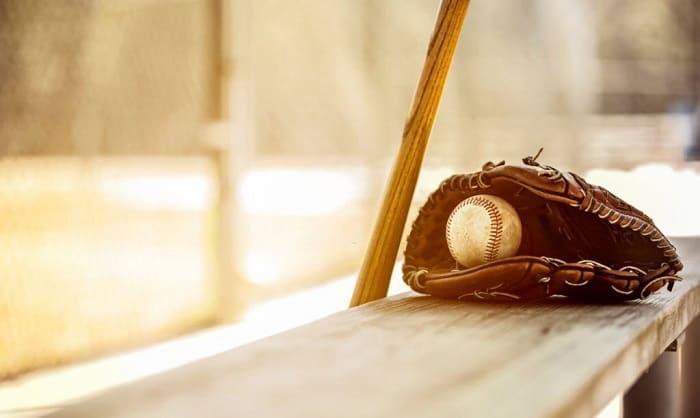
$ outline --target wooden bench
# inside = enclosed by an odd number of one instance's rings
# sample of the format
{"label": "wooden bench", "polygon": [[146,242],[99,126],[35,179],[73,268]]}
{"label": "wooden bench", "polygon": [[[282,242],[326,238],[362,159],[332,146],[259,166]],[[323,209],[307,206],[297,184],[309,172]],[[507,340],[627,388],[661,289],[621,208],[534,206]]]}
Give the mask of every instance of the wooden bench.
{"label": "wooden bench", "polygon": [[626,390],[700,313],[700,276],[687,277],[672,293],[662,292],[643,302],[611,305],[572,304],[561,301],[535,305],[493,304],[473,304],[443,300],[407,293],[341,312],[308,325],[115,390],[57,412],[53,417],[230,417],[428,417],[445,416],[506,417],[592,417],[616,395]]}

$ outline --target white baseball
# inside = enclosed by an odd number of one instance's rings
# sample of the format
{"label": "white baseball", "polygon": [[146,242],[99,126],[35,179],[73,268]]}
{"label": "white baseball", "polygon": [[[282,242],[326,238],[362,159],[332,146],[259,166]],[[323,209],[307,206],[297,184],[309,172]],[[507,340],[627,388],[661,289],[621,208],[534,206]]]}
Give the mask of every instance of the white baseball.
{"label": "white baseball", "polygon": [[520,219],[514,207],[502,198],[492,195],[483,194],[470,197],[459,203],[449,216],[446,226],[446,238],[449,250],[454,259],[460,264],[466,267],[470,267],[515,255],[520,247],[522,235],[522,227]]}

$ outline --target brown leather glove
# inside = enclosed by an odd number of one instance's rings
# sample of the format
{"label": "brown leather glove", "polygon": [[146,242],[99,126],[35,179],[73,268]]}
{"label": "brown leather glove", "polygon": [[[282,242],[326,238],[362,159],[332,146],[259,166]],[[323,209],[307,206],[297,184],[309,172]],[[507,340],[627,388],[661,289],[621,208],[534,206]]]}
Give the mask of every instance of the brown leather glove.
{"label": "brown leather glove", "polygon": [[[576,174],[563,172],[535,161],[535,157],[526,157],[519,166],[486,163],[480,172],[453,176],[443,181],[421,209],[408,238],[403,269],[403,280],[415,291],[445,298],[500,300],[538,300],[557,295],[586,300],[609,301],[643,299],[664,286],[671,290],[674,282],[681,279],[675,275],[683,267],[673,245],[657,228],[649,217],[601,187],[589,184]],[[446,222],[453,209],[463,200],[471,196],[485,193],[498,196],[508,201],[517,210],[522,222],[522,243],[516,255],[469,268],[460,267],[451,255],[446,242]]]}

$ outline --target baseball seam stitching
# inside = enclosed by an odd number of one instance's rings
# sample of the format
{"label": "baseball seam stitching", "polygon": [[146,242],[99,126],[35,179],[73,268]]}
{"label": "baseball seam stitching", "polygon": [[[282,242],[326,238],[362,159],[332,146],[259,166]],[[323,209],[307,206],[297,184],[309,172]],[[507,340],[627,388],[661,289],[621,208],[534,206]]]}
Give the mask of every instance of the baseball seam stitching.
{"label": "baseball seam stitching", "polygon": [[[448,225],[452,224],[452,216],[457,210],[468,204],[474,204],[485,209],[490,219],[491,225],[489,233],[489,238],[487,242],[484,257],[484,262],[488,262],[492,261],[496,258],[502,239],[504,223],[502,217],[494,203],[487,199],[477,196],[472,196],[456,206],[448,220]],[[450,234],[447,234],[447,241],[448,247],[453,254],[455,252],[451,241]]]}
{"label": "baseball seam stitching", "polygon": [[491,225],[489,237],[486,247],[485,262],[493,261],[496,257],[500,246],[503,232],[503,220],[495,204],[489,200],[478,197],[474,199],[474,202],[485,208],[491,220]]}

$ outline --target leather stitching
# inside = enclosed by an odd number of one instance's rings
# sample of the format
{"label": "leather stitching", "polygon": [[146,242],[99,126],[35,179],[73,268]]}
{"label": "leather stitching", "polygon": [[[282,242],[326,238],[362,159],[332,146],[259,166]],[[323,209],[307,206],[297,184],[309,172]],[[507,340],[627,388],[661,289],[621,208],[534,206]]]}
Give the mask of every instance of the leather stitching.
{"label": "leather stitching", "polygon": [[[662,250],[668,248],[672,250],[664,250],[664,256],[673,258],[670,261],[676,270],[678,270],[678,257],[668,239],[664,237],[656,227],[640,217],[636,218],[628,217],[620,212],[616,209],[606,205],[601,201],[589,193],[579,207],[583,211],[595,214],[601,219],[606,220],[609,224],[616,225],[623,229],[630,229],[636,232],[640,232],[642,236],[646,237],[658,248]],[[627,218],[618,223],[619,219],[624,217]]]}

